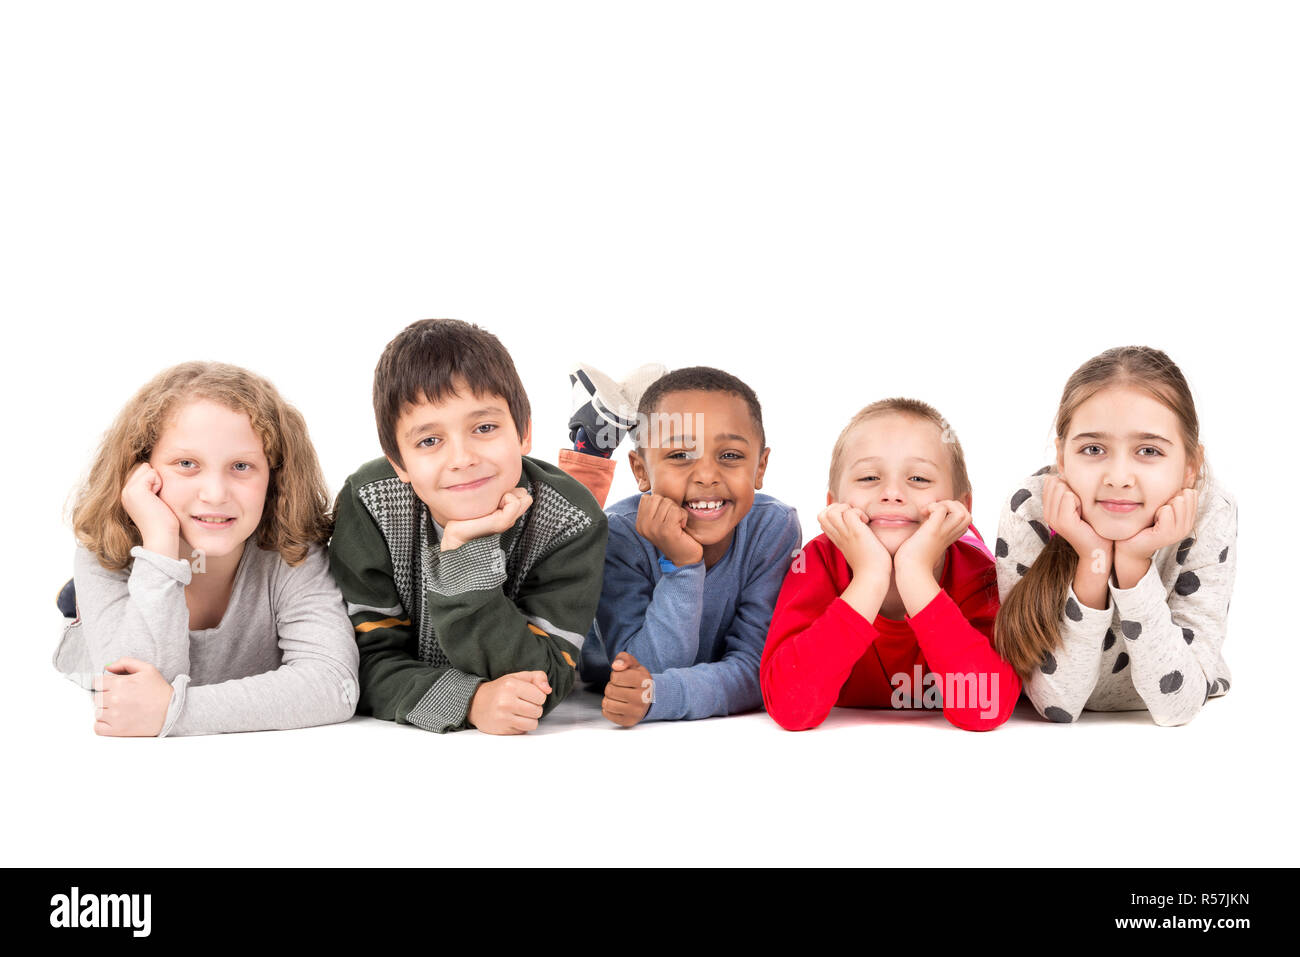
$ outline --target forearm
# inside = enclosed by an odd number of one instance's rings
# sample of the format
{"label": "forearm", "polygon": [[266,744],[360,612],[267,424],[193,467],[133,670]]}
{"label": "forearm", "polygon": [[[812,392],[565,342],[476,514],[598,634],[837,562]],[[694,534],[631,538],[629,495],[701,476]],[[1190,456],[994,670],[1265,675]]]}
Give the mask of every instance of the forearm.
{"label": "forearm", "polygon": [[263,674],[204,686],[190,686],[185,678],[178,679],[161,736],[201,735],[217,733],[304,728],[346,721],[353,715],[357,701],[357,686],[354,675],[344,663],[322,660],[302,660]]}
{"label": "forearm", "polygon": [[465,727],[471,698],[484,678],[447,666],[434,666],[415,657],[407,644],[405,630],[380,629],[367,633],[357,632],[360,655],[358,712],[386,720],[416,725],[427,730],[441,732]]}
{"label": "forearm", "polygon": [[917,615],[932,602],[941,589],[930,564],[921,564],[902,561],[896,561],[894,579],[900,597],[909,616]]}
{"label": "forearm", "polygon": [[[602,617],[611,625],[606,635],[606,651],[611,662],[620,652],[628,652],[652,673],[693,666],[699,654],[700,628],[704,602],[705,570],[703,562],[667,571],[659,578],[642,615],[634,616],[617,607],[618,588],[612,591],[615,607]],[[640,620],[640,627],[629,627]]]}
{"label": "forearm", "polygon": [[[1051,721],[1067,724],[1077,719],[1100,682],[1103,652],[1116,639],[1108,627],[1112,619],[1110,612],[1098,611],[1068,598],[1066,614],[1060,619],[1060,642],[1024,680],[1024,690],[1039,714]],[[1076,621],[1072,616],[1077,613],[1081,617]]]}
{"label": "forearm", "polygon": [[585,588],[579,580],[570,619],[558,622],[540,615],[529,615],[504,593],[505,558],[496,535],[470,541],[440,557],[437,573],[430,582],[426,610],[440,646],[453,666],[461,672],[492,680],[518,671],[544,671],[552,689],[543,708],[548,711],[569,694],[573,686],[578,653],[589,621],[582,625],[579,609],[584,603],[594,611],[596,582]]}
{"label": "forearm", "polygon": [[804,627],[799,627],[804,616],[778,608],[760,666],[760,683],[766,709],[776,722],[787,730],[804,730],[820,725],[834,706],[855,665],[867,651],[877,634],[872,624],[841,599],[834,599],[819,616]]}
{"label": "forearm", "polygon": [[911,616],[909,621],[929,669],[942,677],[944,715],[954,726],[967,730],[990,730],[1004,723],[1013,711],[1021,689],[1020,682],[1013,668],[996,653],[987,634],[971,624],[958,606],[946,592],[940,591],[920,613]]}
{"label": "forearm", "polygon": [[1122,639],[1129,661],[1133,686],[1146,705],[1154,721],[1163,727],[1185,724],[1198,714],[1208,695],[1208,690],[1215,676],[1208,674],[1191,643],[1186,640],[1183,629],[1172,620],[1166,592],[1155,567],[1149,567],[1147,573],[1129,589],[1112,587],[1112,597],[1120,614]]}
{"label": "forearm", "polygon": [[122,657],[133,657],[155,666],[168,681],[189,671],[189,614],[184,592],[193,572],[187,562],[167,558],[137,547],[131,551],[134,559],[129,575],[125,581],[105,573],[102,568],[90,568],[79,555],[76,584],[84,639],[90,667],[97,672]]}
{"label": "forearm", "polygon": [[1112,568],[1111,561],[1103,556],[1095,560],[1077,562],[1076,569],[1072,582],[1072,586],[1075,597],[1081,604],[1095,610],[1105,610],[1109,608],[1109,580]]}
{"label": "forearm", "polygon": [[759,685],[759,656],[756,648],[727,654],[720,661],[700,663],[688,668],[677,668],[653,675],[654,685],[654,699],[645,720],[692,720],[756,710],[762,706],[762,695]]}
{"label": "forearm", "polygon": [[840,598],[861,617],[869,622],[875,621],[889,591],[890,581],[888,576],[878,577],[856,576],[841,594]]}

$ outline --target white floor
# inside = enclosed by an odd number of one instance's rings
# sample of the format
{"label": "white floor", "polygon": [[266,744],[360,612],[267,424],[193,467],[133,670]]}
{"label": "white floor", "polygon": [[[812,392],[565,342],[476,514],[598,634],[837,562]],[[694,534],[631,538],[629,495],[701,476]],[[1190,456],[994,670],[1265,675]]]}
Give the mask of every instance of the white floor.
{"label": "white floor", "polygon": [[157,740],[102,739],[92,735],[89,697],[53,672],[29,673],[27,733],[6,734],[3,861],[7,865],[98,866],[672,864],[1036,865],[1150,866],[1295,864],[1294,747],[1263,710],[1267,698],[1243,679],[1183,729],[1159,729],[1142,713],[1086,716],[1073,727],[1044,723],[1024,704],[1010,722],[991,734],[953,730],[938,713],[837,710],[818,731],[788,734],[762,714],[618,730],[600,717],[598,696],[577,692],[528,737],[498,738],[471,732],[440,736],[367,718],[316,730]]}

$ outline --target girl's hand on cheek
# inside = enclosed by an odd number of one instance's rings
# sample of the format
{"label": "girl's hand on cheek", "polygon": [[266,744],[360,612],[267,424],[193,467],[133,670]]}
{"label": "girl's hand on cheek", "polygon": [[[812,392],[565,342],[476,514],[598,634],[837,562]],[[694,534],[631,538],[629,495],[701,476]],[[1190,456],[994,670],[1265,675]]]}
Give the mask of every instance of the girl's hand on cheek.
{"label": "girl's hand on cheek", "polygon": [[1073,548],[1081,561],[1091,562],[1097,558],[1099,551],[1108,565],[1114,545],[1112,541],[1099,535],[1087,521],[1083,519],[1081,501],[1065,481],[1055,474],[1045,477],[1043,488],[1043,504],[1044,518],[1050,530],[1063,537]]}
{"label": "girl's hand on cheek", "polygon": [[832,543],[845,557],[856,578],[867,578],[874,577],[887,583],[892,573],[893,558],[868,524],[865,514],[858,508],[845,503],[834,503],[820,513],[818,517],[819,525]]}
{"label": "girl's hand on cheek", "polygon": [[1196,489],[1182,489],[1157,510],[1152,525],[1142,530],[1132,537],[1115,544],[1117,557],[1122,556],[1127,559],[1148,561],[1159,549],[1178,543],[1191,536],[1194,529],[1197,509],[1198,495]]}
{"label": "girl's hand on cheek", "polygon": [[163,484],[162,475],[147,462],[140,462],[128,476],[121,495],[122,504],[128,515],[140,532],[144,548],[173,559],[179,557],[179,519],[169,506],[160,498]]}

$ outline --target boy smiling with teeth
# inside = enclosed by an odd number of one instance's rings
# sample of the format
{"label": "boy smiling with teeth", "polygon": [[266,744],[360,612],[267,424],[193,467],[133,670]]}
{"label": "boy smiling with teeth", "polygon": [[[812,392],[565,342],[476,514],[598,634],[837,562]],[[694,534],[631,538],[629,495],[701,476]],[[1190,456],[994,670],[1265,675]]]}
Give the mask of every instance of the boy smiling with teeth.
{"label": "boy smiling with teeth", "polygon": [[754,710],[762,704],[757,671],[766,631],[783,577],[801,540],[796,510],[756,490],[761,489],[768,458],[759,402],[750,387],[730,374],[705,366],[674,370],[654,382],[640,398],[637,449],[628,456],[641,493],[611,506],[603,585],[595,626],[583,647],[582,678],[605,686],[601,712],[614,723],[628,728],[644,720],[694,719]]}

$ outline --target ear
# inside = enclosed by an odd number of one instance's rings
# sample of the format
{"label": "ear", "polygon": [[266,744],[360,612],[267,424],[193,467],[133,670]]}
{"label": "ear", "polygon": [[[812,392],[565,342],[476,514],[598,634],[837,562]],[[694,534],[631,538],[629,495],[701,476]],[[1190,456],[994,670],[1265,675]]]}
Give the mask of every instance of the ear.
{"label": "ear", "polygon": [[411,480],[409,474],[396,462],[389,456],[386,455],[387,460],[394,470],[400,481],[405,484],[410,484]]}
{"label": "ear", "polygon": [[638,449],[628,452],[628,461],[638,485],[638,489],[642,492],[647,492],[651,490],[652,484],[648,468]]}
{"label": "ear", "polygon": [[533,422],[530,417],[523,434],[520,438],[521,453],[526,455],[530,453],[532,446],[532,440]]}
{"label": "ear", "polygon": [[827,506],[834,504],[834,498],[833,493],[828,490],[826,498],[826,502]]}
{"label": "ear", "polygon": [[1055,467],[1057,475],[1064,475],[1064,454],[1062,440],[1058,437],[1055,441],[1056,457]]}
{"label": "ear", "polygon": [[770,451],[770,447],[764,449],[760,455],[759,462],[754,481],[754,488],[758,490],[762,489],[765,472],[768,462]]}
{"label": "ear", "polygon": [[969,491],[962,496],[958,500],[966,509],[969,512],[973,515],[972,508],[972,493]]}

